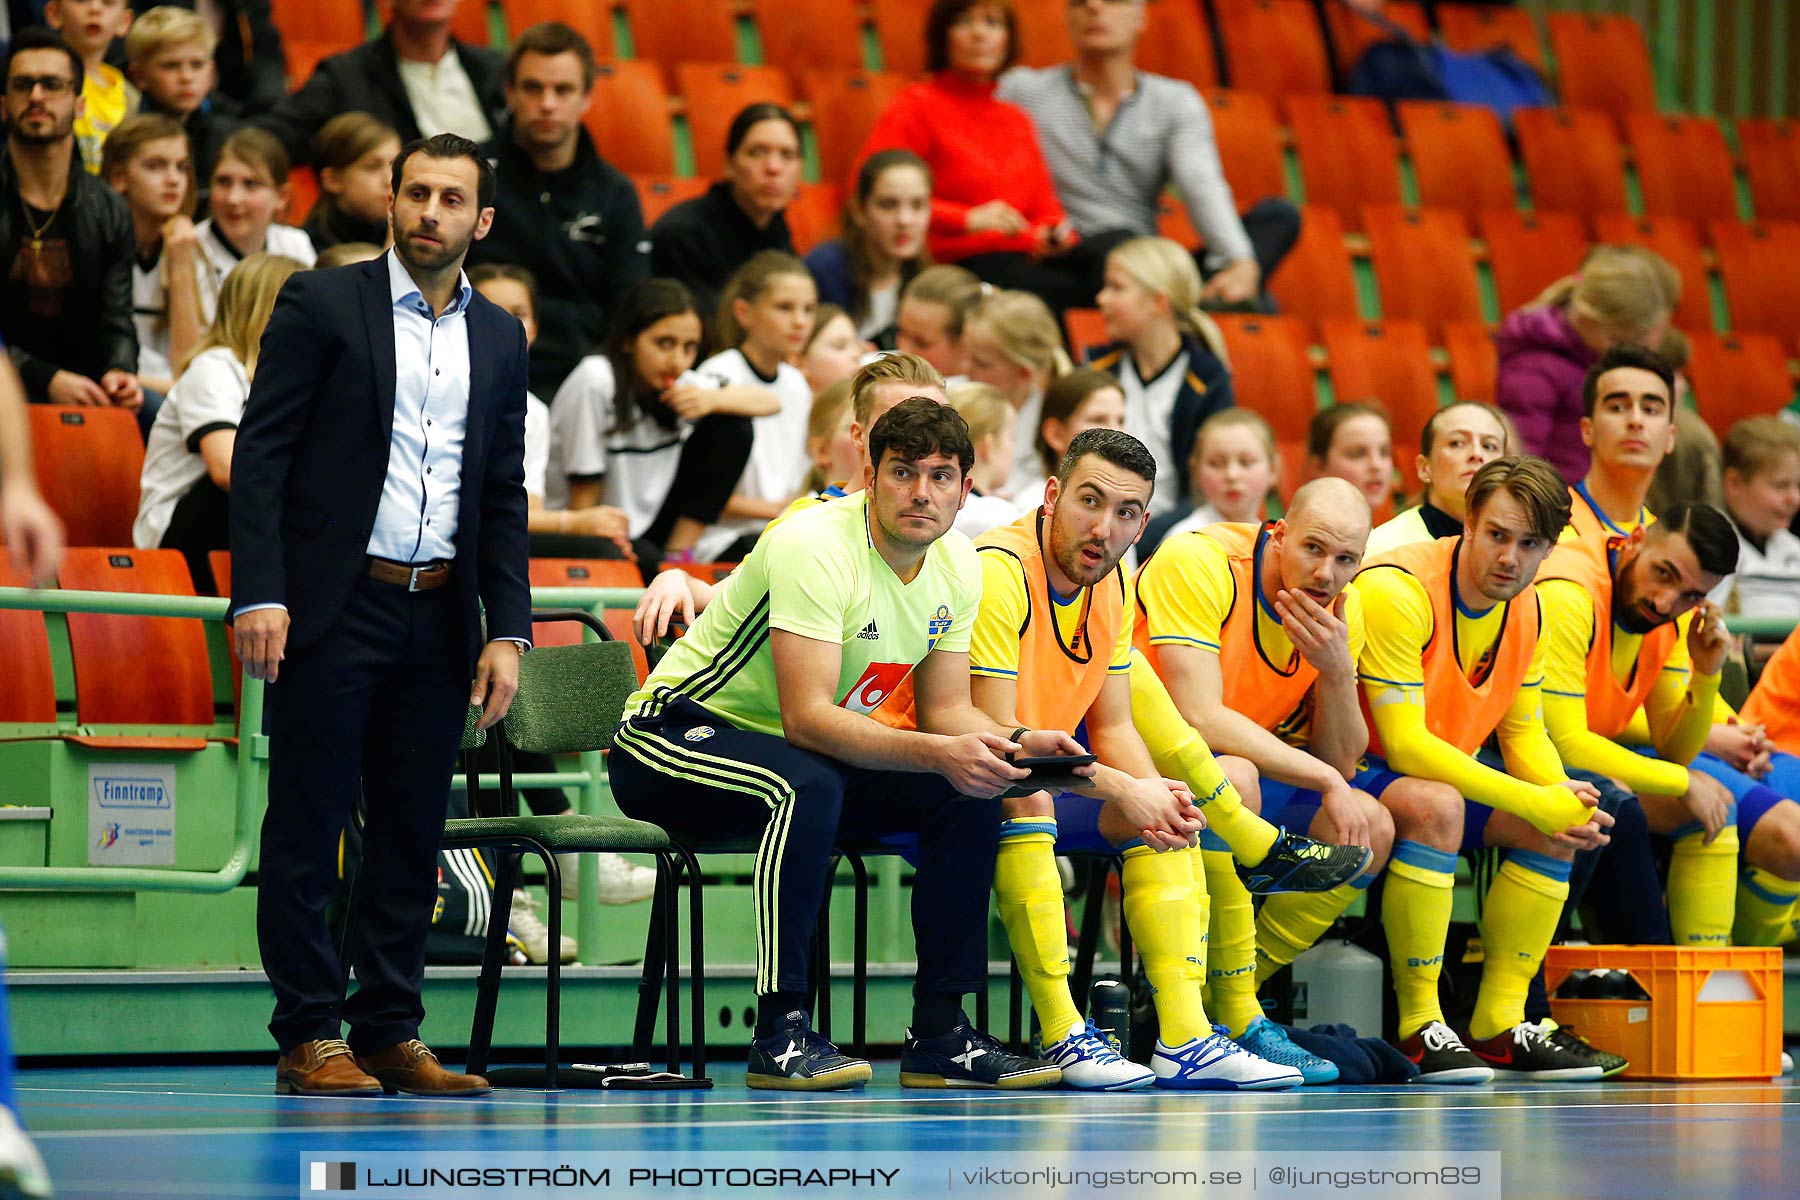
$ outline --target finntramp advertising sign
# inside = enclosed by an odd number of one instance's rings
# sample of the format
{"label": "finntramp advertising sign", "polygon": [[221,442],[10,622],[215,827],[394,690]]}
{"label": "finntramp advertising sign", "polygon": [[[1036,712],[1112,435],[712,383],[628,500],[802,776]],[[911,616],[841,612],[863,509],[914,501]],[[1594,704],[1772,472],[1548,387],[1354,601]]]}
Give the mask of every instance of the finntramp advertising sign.
{"label": "finntramp advertising sign", "polygon": [[109,763],[89,765],[88,864],[92,866],[172,866],[175,862],[176,797],[174,764]]}

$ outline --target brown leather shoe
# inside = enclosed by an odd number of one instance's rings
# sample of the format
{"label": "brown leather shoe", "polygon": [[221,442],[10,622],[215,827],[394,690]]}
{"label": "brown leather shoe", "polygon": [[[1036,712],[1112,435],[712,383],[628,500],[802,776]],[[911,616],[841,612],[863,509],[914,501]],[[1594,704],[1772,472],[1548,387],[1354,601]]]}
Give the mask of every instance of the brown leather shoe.
{"label": "brown leather shoe", "polygon": [[380,1081],[359,1069],[348,1045],[342,1039],[320,1039],[300,1044],[279,1059],[277,1066],[276,1094],[315,1096],[365,1096],[382,1094],[383,1089]]}
{"label": "brown leather shoe", "polygon": [[451,1073],[444,1069],[435,1055],[420,1040],[414,1039],[396,1044],[371,1055],[356,1057],[356,1064],[376,1079],[385,1091],[425,1096],[482,1095],[490,1090],[488,1081],[481,1076]]}

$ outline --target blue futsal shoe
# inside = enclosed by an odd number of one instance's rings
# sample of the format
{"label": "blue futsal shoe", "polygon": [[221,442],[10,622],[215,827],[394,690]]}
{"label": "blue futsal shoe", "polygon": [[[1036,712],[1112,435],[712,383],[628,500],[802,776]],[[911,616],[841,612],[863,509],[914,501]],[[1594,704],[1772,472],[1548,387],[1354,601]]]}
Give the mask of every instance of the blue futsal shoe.
{"label": "blue futsal shoe", "polygon": [[1258,1016],[1249,1023],[1244,1032],[1234,1040],[1249,1053],[1275,1064],[1292,1068],[1300,1072],[1304,1085],[1319,1086],[1336,1083],[1340,1074],[1338,1066],[1303,1049],[1292,1041],[1283,1027],[1263,1016]]}
{"label": "blue futsal shoe", "polygon": [[749,1053],[746,1083],[752,1089],[814,1091],[845,1089],[867,1083],[872,1078],[872,1069],[867,1061],[843,1054],[828,1039],[811,1028],[808,1013],[798,1010],[787,1014],[780,1029],[770,1036],[753,1040]]}
{"label": "blue futsal shoe", "polygon": [[1288,892],[1326,892],[1361,875],[1374,855],[1368,847],[1324,843],[1280,828],[1275,842],[1264,859],[1254,867],[1237,864],[1237,871],[1249,892],[1257,896]]}

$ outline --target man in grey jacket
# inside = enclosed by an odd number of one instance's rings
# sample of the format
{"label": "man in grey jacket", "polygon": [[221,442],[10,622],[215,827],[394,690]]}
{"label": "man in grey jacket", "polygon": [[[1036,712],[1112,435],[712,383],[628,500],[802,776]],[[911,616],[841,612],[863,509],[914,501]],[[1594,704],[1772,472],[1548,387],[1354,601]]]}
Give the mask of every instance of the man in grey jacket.
{"label": "man in grey jacket", "polygon": [[1026,109],[1034,119],[1059,198],[1078,231],[1088,240],[1108,233],[1155,234],[1158,196],[1172,180],[1204,244],[1197,257],[1206,280],[1205,299],[1221,307],[1262,306],[1262,285],[1299,235],[1299,211],[1283,197],[1262,198],[1240,217],[1219,158],[1206,102],[1189,83],[1136,70],[1132,57],[1145,25],[1145,0],[1072,0],[1065,11],[1076,56],[1072,62],[1046,68],[1013,68],[1002,77],[997,95]]}

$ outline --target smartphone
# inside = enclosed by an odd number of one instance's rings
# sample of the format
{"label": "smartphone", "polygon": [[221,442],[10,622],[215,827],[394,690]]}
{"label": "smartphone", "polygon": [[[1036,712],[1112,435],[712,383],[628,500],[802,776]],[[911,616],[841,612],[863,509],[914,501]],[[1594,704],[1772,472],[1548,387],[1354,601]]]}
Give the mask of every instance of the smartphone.
{"label": "smartphone", "polygon": [[1059,755],[1032,757],[1022,757],[1012,760],[1012,765],[1032,771],[1034,775],[1040,774],[1053,775],[1068,775],[1076,768],[1094,764],[1097,760],[1096,755],[1090,753],[1073,755]]}

